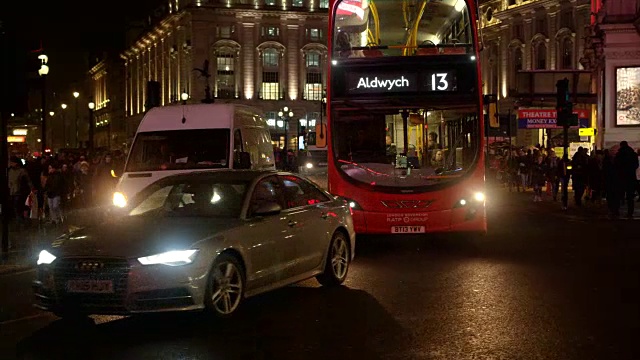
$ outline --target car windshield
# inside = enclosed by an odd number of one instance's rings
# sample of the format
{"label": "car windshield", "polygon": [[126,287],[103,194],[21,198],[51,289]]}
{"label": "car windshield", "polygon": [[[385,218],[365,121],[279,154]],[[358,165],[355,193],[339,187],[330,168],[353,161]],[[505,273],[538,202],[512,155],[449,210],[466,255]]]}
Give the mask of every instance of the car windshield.
{"label": "car windshield", "polygon": [[217,217],[234,218],[240,216],[246,192],[249,185],[248,181],[236,181],[232,179],[218,180],[205,181],[201,180],[185,181],[154,186],[141,194],[136,200],[136,205],[129,211],[128,216],[149,216],[206,217]]}
{"label": "car windshield", "polygon": [[389,110],[373,111],[336,112],[333,118],[333,144],[336,167],[352,179],[375,187],[412,188],[433,185],[459,178],[468,170],[476,159],[479,142],[477,108],[473,107],[441,110],[430,110],[422,109],[409,112],[400,110],[395,113]]}
{"label": "car windshield", "polygon": [[230,129],[199,129],[197,130],[183,130],[148,132],[139,133],[136,137],[126,167],[126,172],[174,170],[224,168],[229,168],[229,153]]}

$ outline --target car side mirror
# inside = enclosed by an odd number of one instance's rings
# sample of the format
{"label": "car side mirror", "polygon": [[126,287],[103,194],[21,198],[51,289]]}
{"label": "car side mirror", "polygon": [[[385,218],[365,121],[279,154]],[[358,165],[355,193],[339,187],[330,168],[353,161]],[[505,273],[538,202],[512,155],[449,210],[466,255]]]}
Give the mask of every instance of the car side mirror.
{"label": "car side mirror", "polygon": [[251,169],[251,157],[249,152],[240,152],[238,155],[238,159],[235,168],[238,169]]}
{"label": "car side mirror", "polygon": [[281,205],[276,202],[266,202],[258,207],[253,213],[254,215],[259,216],[275,215],[281,213],[282,209]]}

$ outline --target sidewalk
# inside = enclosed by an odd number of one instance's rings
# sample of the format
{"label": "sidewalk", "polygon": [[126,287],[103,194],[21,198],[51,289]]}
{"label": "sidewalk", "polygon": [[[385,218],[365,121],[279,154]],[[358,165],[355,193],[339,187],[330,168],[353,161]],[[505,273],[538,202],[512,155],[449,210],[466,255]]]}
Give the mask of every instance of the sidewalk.
{"label": "sidewalk", "polygon": [[7,257],[0,258],[0,275],[27,270],[35,266],[38,254],[40,250],[65,232],[74,228],[90,225],[103,217],[101,208],[88,208],[86,209],[76,209],[69,211],[65,214],[65,223],[59,226],[33,223],[26,226],[20,227],[14,223],[10,224],[9,229],[9,252]]}
{"label": "sidewalk", "polygon": [[[526,207],[531,211],[542,216],[559,216],[572,221],[590,222],[591,221],[614,221],[609,218],[609,214],[606,200],[602,200],[598,203],[594,203],[588,200],[583,200],[581,208],[575,205],[574,192],[569,187],[568,202],[568,207],[565,211],[562,208],[561,194],[558,194],[558,201],[553,201],[552,197],[543,191],[543,202],[533,202],[533,190],[529,189],[525,192],[511,192],[506,188],[496,186],[493,191],[501,196],[511,197],[519,201],[532,203]],[[626,218],[627,207],[626,209],[626,202],[620,209],[620,216],[619,221],[630,220]],[[633,220],[640,220],[640,203],[635,202],[635,209]]]}

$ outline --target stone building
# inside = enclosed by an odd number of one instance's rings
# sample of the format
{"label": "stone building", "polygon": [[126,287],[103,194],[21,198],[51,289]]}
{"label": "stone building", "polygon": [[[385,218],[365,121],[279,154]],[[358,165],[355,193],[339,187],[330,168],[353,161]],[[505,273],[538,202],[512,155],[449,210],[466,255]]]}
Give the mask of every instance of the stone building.
{"label": "stone building", "polygon": [[[517,108],[555,109],[555,97],[550,96],[523,103],[517,96],[517,74],[521,71],[535,71],[540,73],[563,70],[572,71],[585,69],[580,61],[584,52],[585,37],[589,36],[590,0],[481,0],[479,12],[480,26],[479,37],[484,48],[481,57],[484,94],[496,94],[500,113],[517,113]],[[545,144],[548,136],[555,137],[562,130],[526,129],[518,128],[517,133],[517,145],[526,145]],[[576,104],[576,108],[582,108],[586,114],[591,114],[592,104],[586,103]],[[550,85],[555,87],[555,81]]]}
{"label": "stone building", "polygon": [[[160,105],[178,104],[183,93],[188,94],[190,102],[200,102],[208,98],[217,103],[231,102],[252,105],[262,110],[270,123],[273,142],[283,148],[284,128],[288,123],[289,137],[288,148],[296,148],[299,134],[309,130],[319,118],[326,79],[327,0],[172,0],[155,14],[156,20],[121,54],[125,67],[124,87],[125,93],[125,131],[130,140],[147,107],[149,81],[155,82]],[[279,117],[277,113],[285,107],[293,112],[293,117]]]}
{"label": "stone building", "polygon": [[593,69],[598,86],[598,116],[597,120],[599,131],[598,141],[600,145],[608,148],[625,139],[635,149],[640,149],[640,0],[608,0],[606,1],[594,1],[594,18],[593,35],[587,59]]}
{"label": "stone building", "polygon": [[125,105],[125,74],[124,62],[117,55],[105,53],[93,59],[89,74],[90,88],[95,108],[92,113],[92,120],[94,124],[94,148],[108,148],[114,150],[125,150],[127,146],[128,136],[126,132]]}

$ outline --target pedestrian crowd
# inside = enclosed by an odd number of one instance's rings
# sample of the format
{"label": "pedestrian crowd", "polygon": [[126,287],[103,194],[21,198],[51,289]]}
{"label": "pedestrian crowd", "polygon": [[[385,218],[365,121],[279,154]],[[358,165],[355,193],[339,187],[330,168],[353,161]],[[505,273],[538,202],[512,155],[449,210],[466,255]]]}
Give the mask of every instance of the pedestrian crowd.
{"label": "pedestrian crowd", "polygon": [[592,151],[590,155],[587,149],[582,147],[566,162],[551,149],[546,149],[539,146],[533,149],[512,149],[510,155],[508,149],[500,156],[495,157],[491,165],[496,171],[496,177],[500,183],[511,191],[525,191],[529,188],[533,189],[533,202],[541,202],[546,197],[553,201],[558,201],[558,195],[563,187],[572,187],[575,206],[582,207],[584,202],[599,204],[606,200],[610,216],[615,218],[620,216],[620,208],[626,204],[626,215],[633,218],[635,197],[640,203],[640,149],[634,151],[625,140],[618,146],[608,149]]}
{"label": "pedestrian crowd", "polygon": [[85,154],[79,154],[61,153],[37,158],[33,157],[23,159],[16,156],[11,156],[7,173],[9,192],[12,207],[10,213],[21,227],[29,226],[35,222],[42,222],[50,224],[59,224],[63,222],[65,211],[75,208],[84,208],[109,204],[119,176],[123,170],[124,156],[120,151],[113,154],[109,153],[96,154],[89,157]]}

